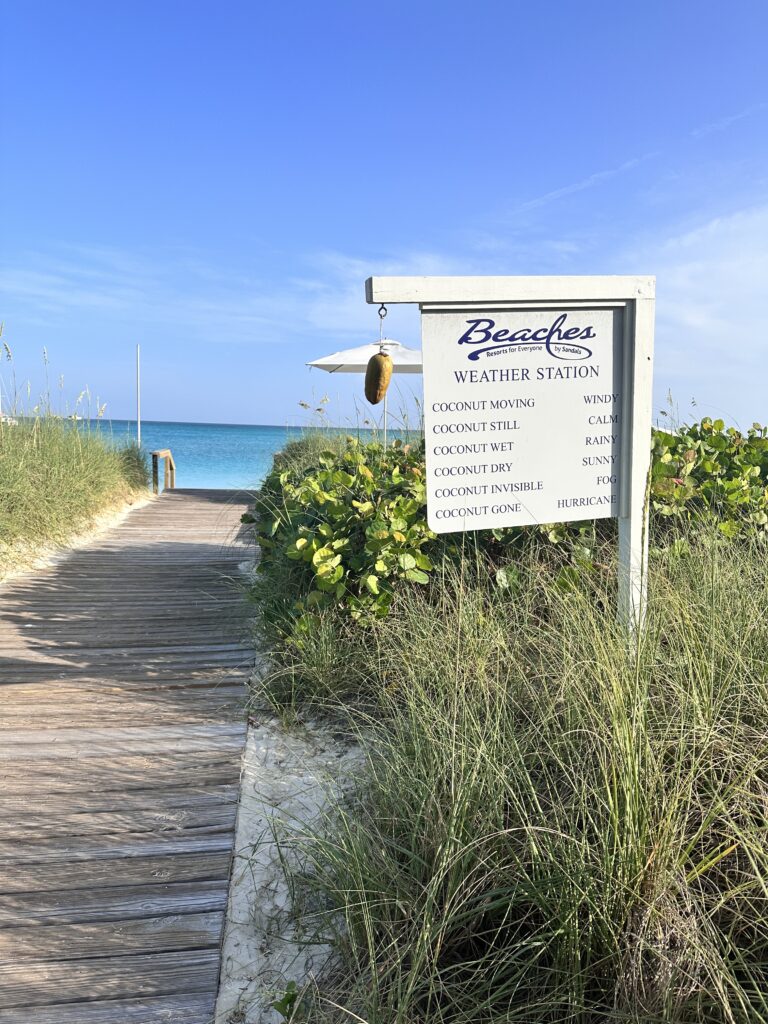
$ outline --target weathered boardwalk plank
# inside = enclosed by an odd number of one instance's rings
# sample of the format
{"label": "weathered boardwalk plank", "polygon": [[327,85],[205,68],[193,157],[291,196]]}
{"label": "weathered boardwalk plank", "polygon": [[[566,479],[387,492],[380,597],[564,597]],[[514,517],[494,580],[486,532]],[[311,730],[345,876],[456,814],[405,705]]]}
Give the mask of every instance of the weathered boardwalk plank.
{"label": "weathered boardwalk plank", "polygon": [[176,490],[131,513],[122,524],[90,546],[70,554],[55,565],[0,588],[0,1024],[34,1020],[40,1024],[208,1024],[213,1014],[233,839],[241,754],[245,736],[243,685],[252,661],[244,603],[231,584],[252,554],[238,524],[248,496],[237,492]]}

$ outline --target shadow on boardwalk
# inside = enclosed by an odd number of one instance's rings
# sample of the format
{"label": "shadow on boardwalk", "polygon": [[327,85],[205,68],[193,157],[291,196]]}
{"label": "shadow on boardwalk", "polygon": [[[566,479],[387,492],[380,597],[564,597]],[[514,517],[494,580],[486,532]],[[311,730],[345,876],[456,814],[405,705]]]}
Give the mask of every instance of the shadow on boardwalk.
{"label": "shadow on boardwalk", "polygon": [[134,512],[113,532],[38,574],[13,581],[0,591],[0,812],[5,823],[0,848],[0,1022],[173,1022],[207,1024],[213,1011],[232,845],[241,754],[245,735],[243,684],[254,658],[247,639],[247,607],[234,583],[241,564],[253,556],[238,522],[248,496],[231,492],[175,491]]}

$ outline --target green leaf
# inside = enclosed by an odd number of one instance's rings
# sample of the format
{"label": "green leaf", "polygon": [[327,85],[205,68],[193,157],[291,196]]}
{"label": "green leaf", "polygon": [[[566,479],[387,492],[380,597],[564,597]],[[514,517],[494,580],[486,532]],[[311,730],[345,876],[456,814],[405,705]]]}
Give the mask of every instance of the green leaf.
{"label": "green leaf", "polygon": [[344,575],[344,570],[343,566],[339,565],[326,572],[322,572],[318,571],[316,578],[318,588],[323,591],[329,591],[334,590],[336,586],[342,579]]}
{"label": "green leaf", "polygon": [[741,531],[741,528],[739,523],[733,520],[724,520],[718,524],[718,529],[727,537],[731,539],[735,538]]}
{"label": "green leaf", "polygon": [[372,594],[377,595],[380,593],[379,588],[379,578],[374,574],[368,574],[363,581],[366,587]]}
{"label": "green leaf", "polygon": [[296,983],[292,981],[286,987],[285,993],[281,999],[272,1003],[271,1007],[283,1016],[286,1021],[290,1020],[298,997],[298,992]]}
{"label": "green leaf", "polygon": [[[316,567],[316,576],[319,578],[326,578],[337,572],[335,570],[343,571],[341,565],[341,555],[336,555],[335,557],[325,560]],[[336,574],[334,581],[339,578],[339,574]]]}
{"label": "green leaf", "polygon": [[312,562],[315,566],[318,566],[328,559],[335,557],[333,549],[329,546],[322,546],[313,553]]}
{"label": "green leaf", "polygon": [[497,570],[495,574],[495,581],[500,590],[515,590],[519,589],[520,583],[520,577],[517,569],[511,566],[507,566]]}
{"label": "green leaf", "polygon": [[413,568],[406,571],[404,575],[406,579],[421,584],[425,584],[429,583],[429,577],[427,573],[417,568]]}
{"label": "green leaf", "polygon": [[659,447],[670,447],[677,444],[677,435],[668,432],[657,430],[654,435],[655,444]]}

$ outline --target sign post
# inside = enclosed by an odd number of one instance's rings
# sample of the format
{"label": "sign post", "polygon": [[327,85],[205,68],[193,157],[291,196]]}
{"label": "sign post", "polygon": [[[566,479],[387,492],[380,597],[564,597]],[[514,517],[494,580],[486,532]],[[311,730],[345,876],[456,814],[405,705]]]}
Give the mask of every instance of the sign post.
{"label": "sign post", "polygon": [[371,277],[365,284],[369,304],[419,303],[422,327],[428,523],[438,533],[616,517],[619,521],[619,616],[633,632],[641,627],[644,615],[647,568],[647,492],[651,445],[653,337],[655,281],[654,277]]}

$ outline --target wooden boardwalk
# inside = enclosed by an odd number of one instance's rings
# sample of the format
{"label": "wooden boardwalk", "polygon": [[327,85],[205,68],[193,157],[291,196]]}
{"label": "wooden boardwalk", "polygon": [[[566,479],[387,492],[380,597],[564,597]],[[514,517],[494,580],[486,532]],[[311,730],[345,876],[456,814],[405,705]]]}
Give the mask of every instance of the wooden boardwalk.
{"label": "wooden boardwalk", "polygon": [[176,490],[131,513],[124,522],[90,546],[74,552],[54,566],[0,587],[0,1022],[6,1024],[209,1024],[213,1016],[236,813],[241,753],[245,737],[243,684],[253,659],[247,640],[247,605],[230,581],[252,553],[238,525],[248,497],[238,492]]}

